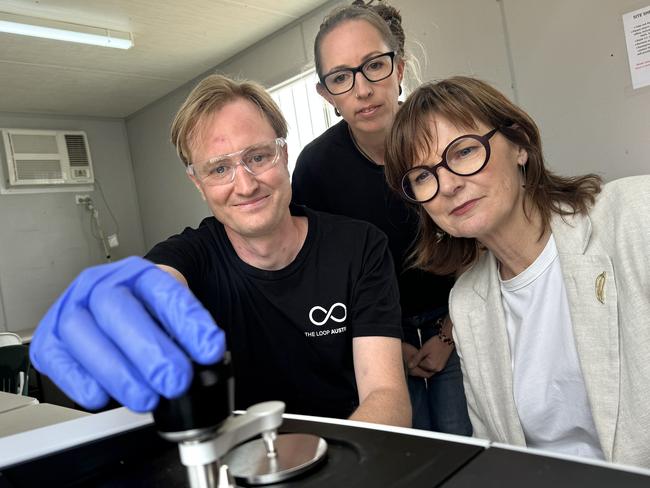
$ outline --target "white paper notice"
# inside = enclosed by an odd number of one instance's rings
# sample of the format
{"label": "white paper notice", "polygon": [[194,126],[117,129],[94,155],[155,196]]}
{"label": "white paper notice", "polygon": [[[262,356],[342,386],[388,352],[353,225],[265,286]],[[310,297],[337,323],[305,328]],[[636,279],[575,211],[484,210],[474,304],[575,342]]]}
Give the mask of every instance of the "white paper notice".
{"label": "white paper notice", "polygon": [[650,6],[623,15],[623,20],[633,88],[636,89],[650,85]]}

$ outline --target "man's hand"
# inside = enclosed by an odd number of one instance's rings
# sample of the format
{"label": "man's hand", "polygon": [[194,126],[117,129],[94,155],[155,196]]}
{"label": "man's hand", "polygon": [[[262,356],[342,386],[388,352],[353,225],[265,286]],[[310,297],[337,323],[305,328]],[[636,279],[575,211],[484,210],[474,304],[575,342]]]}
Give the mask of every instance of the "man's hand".
{"label": "man's hand", "polygon": [[50,378],[69,396],[82,406],[91,409],[103,407],[111,397],[135,411],[150,411],[156,407],[160,395],[171,398],[181,395],[190,386],[192,375],[191,360],[203,364],[211,364],[222,358],[225,348],[224,333],[215,324],[212,318],[186,286],[148,261],[134,256],[118,262],[89,268],[82,272],[55,303],[40,322],[30,347],[31,360],[35,367]]}

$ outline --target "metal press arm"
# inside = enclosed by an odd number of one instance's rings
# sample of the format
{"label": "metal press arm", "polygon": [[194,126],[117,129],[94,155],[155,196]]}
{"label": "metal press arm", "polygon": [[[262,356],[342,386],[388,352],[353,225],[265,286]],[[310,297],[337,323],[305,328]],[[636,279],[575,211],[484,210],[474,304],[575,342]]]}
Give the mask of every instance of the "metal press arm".
{"label": "metal press arm", "polygon": [[[257,435],[261,434],[268,439],[273,437],[277,429],[281,424],[285,406],[283,402],[271,401],[254,405],[246,410],[245,414],[238,416],[231,416],[224,421],[216,431],[213,437],[202,440],[180,442],[179,447],[181,462],[187,467],[191,488],[206,488],[210,487],[227,488],[233,487],[234,485],[225,465],[220,465],[219,460],[233,447],[240,443]],[[274,455],[272,442],[268,442],[269,456]],[[219,474],[217,480],[214,479],[216,470]]]}

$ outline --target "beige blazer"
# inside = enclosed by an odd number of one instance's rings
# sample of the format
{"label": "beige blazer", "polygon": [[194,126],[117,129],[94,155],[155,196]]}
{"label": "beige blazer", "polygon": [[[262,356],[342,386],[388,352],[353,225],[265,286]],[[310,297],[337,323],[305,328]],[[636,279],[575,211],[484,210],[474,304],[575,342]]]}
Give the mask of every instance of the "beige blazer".
{"label": "beige blazer", "polygon": [[[569,302],[575,342],[598,435],[607,460],[650,468],[650,176],[623,178],[605,186],[588,216],[553,217],[551,225],[558,250]],[[495,256],[487,252],[474,266],[459,278],[450,296],[450,312],[454,325],[454,334],[461,361],[470,417],[477,437],[518,445],[525,445],[525,438],[514,403],[510,355]],[[598,293],[597,288],[604,278],[604,288]]]}

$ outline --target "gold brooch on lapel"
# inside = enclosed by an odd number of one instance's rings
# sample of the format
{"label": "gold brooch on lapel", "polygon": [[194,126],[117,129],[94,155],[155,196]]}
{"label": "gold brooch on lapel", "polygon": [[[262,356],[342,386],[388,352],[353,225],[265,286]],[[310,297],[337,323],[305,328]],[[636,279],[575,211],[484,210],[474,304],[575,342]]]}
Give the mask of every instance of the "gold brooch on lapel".
{"label": "gold brooch on lapel", "polygon": [[603,305],[605,301],[605,290],[606,272],[603,272],[597,276],[595,282],[595,289],[596,297]]}

